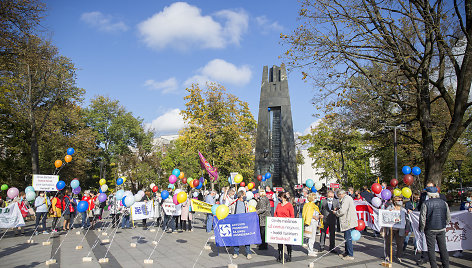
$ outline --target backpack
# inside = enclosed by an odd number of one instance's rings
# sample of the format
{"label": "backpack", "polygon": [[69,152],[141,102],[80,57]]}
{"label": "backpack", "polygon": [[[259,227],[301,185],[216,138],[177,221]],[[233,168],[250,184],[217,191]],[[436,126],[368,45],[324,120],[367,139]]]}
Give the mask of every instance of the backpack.
{"label": "backpack", "polygon": [[62,209],[63,207],[62,203],[60,199],[56,197],[55,200],[56,198],[56,208]]}

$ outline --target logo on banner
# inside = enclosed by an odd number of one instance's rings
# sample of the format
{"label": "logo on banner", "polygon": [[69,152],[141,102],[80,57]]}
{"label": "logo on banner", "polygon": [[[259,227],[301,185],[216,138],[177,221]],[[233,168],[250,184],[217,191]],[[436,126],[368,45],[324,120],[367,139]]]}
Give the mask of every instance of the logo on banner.
{"label": "logo on banner", "polygon": [[221,224],[219,227],[219,229],[221,237],[230,237],[232,236],[231,225],[229,224]]}

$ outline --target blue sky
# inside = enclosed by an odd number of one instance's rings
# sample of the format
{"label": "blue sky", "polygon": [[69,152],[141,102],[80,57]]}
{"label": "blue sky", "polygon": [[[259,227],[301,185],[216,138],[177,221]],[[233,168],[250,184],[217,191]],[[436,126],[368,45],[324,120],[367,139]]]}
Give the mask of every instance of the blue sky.
{"label": "blue sky", "polygon": [[[262,67],[282,64],[279,56],[283,54],[284,48],[280,43],[280,33],[290,33],[297,25],[297,14],[299,6],[298,1],[224,1],[220,0],[176,2],[170,1],[85,1],[72,1],[54,0],[47,2],[48,12],[43,25],[50,32],[53,43],[60,49],[60,53],[72,59],[78,69],[77,85],[87,90],[85,104],[96,95],[104,95],[117,100],[135,115],[142,118],[156,130],[157,135],[176,133],[184,124],[177,112],[184,107],[185,88],[193,82],[215,81],[225,86],[229,92],[248,102],[252,113],[257,121]],[[311,101],[313,94],[312,86],[302,81],[298,71],[293,71],[288,76],[295,132],[304,132],[316,119],[311,115],[315,112]]]}

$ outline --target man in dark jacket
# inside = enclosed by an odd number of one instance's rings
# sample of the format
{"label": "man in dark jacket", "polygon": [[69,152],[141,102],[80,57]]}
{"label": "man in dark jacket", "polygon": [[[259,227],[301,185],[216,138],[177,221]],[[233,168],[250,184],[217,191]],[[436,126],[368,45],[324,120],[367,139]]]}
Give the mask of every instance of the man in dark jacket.
{"label": "man in dark jacket", "polygon": [[446,240],[445,236],[446,230],[446,226],[450,221],[451,218],[449,208],[446,202],[440,198],[437,188],[431,186],[426,188],[427,195],[428,199],[422,204],[419,221],[419,230],[421,233],[425,233],[427,245],[429,260],[432,268],[438,267],[437,265],[435,251],[435,243],[437,242],[440,254],[442,265],[442,267],[447,268],[449,267],[449,257],[446,245]]}
{"label": "man in dark jacket", "polygon": [[266,192],[262,189],[259,193],[260,197],[256,207],[256,211],[259,217],[260,233],[262,242],[257,249],[262,250],[266,250],[268,249],[268,245],[265,240],[265,234],[266,218],[271,216],[270,206],[270,202],[266,195]]}
{"label": "man in dark jacket", "polygon": [[368,190],[368,186],[363,186],[363,190],[360,194],[363,199],[370,203],[371,203],[372,199],[375,196]]}
{"label": "man in dark jacket", "polygon": [[322,203],[320,208],[320,212],[323,216],[323,224],[324,228],[321,229],[320,244],[320,253],[324,250],[325,241],[326,237],[326,232],[329,227],[329,239],[330,241],[329,250],[332,250],[335,246],[335,240],[336,224],[337,218],[335,214],[335,209],[339,209],[340,205],[338,200],[334,198],[334,192],[331,190],[327,192],[327,197]]}

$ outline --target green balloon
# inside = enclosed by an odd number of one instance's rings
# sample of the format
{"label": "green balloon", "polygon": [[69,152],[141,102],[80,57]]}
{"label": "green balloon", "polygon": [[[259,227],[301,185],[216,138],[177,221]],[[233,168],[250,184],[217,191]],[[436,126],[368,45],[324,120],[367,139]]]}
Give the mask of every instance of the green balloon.
{"label": "green balloon", "polygon": [[8,185],[4,184],[1,186],[1,190],[3,190],[3,191],[8,189]]}

